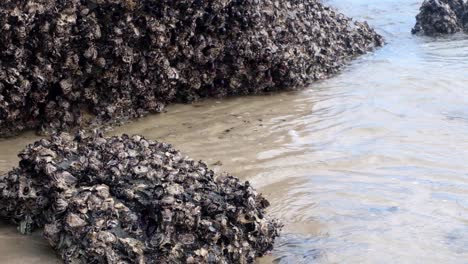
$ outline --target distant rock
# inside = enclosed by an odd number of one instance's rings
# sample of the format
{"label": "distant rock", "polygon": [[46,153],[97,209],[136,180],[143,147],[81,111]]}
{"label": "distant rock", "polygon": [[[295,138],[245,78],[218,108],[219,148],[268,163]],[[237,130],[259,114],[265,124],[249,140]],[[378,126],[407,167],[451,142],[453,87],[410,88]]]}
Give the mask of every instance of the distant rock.
{"label": "distant rock", "polygon": [[430,36],[445,34],[451,34],[467,29],[468,23],[468,11],[467,4],[462,0],[427,0],[424,1],[416,18],[417,21],[415,26],[412,30],[412,34],[422,34]]}

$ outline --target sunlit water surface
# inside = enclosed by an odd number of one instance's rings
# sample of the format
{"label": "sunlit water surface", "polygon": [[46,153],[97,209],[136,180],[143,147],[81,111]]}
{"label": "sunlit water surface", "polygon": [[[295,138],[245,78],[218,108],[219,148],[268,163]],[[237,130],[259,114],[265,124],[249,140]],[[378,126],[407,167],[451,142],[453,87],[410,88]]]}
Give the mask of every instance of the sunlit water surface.
{"label": "sunlit water surface", "polygon": [[[259,262],[268,263],[468,263],[468,37],[462,34],[438,39],[411,36],[410,32],[421,1],[387,0],[332,0],[328,2],[350,16],[366,20],[386,37],[387,43],[385,47],[354,62],[336,77],[313,85],[304,91],[267,96],[236,98],[220,101],[210,100],[192,105],[176,105],[168,108],[168,113],[148,117],[115,129],[111,134],[140,133],[149,138],[170,142],[190,156],[207,161],[217,172],[226,171],[253,183],[273,203],[269,212],[284,222],[285,228],[272,253]],[[17,235],[11,227],[3,226],[0,230],[0,263],[39,263],[56,262],[57,258],[39,237],[30,238]],[[25,144],[35,139],[34,135],[27,134],[0,143],[0,170],[7,170],[17,163],[15,155]]]}

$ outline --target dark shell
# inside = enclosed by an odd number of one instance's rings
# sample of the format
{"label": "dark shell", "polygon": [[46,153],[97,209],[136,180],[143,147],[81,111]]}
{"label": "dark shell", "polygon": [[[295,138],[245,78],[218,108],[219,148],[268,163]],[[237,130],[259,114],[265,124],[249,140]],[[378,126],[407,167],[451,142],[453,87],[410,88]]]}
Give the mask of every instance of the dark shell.
{"label": "dark shell", "polygon": [[464,3],[464,0],[428,0],[424,1],[416,18],[416,24],[412,31],[413,34],[419,33],[422,34],[432,36],[444,34],[451,34],[464,30],[462,29],[468,30],[468,3]]}
{"label": "dark shell", "polygon": [[149,140],[139,136],[104,137],[100,135],[71,137],[65,133],[32,143],[19,155],[21,159],[19,166],[0,178],[0,215],[16,223],[21,232],[28,233],[36,228],[44,227],[45,237],[67,263],[252,263],[255,258],[272,249],[274,240],[278,236],[281,225],[264,212],[269,203],[248,184],[228,175],[215,176],[205,163],[195,161],[183,156],[168,144]]}
{"label": "dark shell", "polygon": [[315,0],[270,0],[266,1],[238,0],[212,0],[206,1],[184,0],[98,0],[81,1],[77,0],[1,0],[0,8],[0,136],[8,136],[28,128],[36,128],[44,132],[65,131],[94,122],[87,117],[97,117],[96,123],[115,122],[144,115],[149,112],[160,112],[168,104],[174,102],[189,102],[201,97],[255,94],[302,87],[311,81],[321,79],[335,73],[349,59],[382,44],[383,40],[365,23],[353,22],[348,18]]}

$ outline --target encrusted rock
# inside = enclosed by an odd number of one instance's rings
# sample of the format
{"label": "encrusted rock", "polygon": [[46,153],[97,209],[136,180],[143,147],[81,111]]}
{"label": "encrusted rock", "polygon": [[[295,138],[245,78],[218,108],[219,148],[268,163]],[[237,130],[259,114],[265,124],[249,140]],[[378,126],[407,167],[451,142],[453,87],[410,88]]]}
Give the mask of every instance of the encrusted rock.
{"label": "encrusted rock", "polygon": [[417,21],[415,26],[412,31],[413,34],[419,33],[431,36],[443,34],[450,34],[458,32],[468,28],[467,18],[468,16],[468,11],[467,4],[462,0],[425,0],[422,5],[419,13],[416,18]]}
{"label": "encrusted rock", "polygon": [[55,248],[66,263],[252,263],[255,258],[272,249],[274,240],[278,235],[280,224],[265,214],[265,209],[270,204],[247,183],[241,182],[237,178],[227,175],[215,176],[205,163],[192,160],[184,156],[167,144],[146,139],[140,136],[105,137],[98,134],[87,137],[83,133],[73,138],[65,133],[32,143],[19,155],[21,159],[19,166],[0,178],[0,215],[17,224],[21,232],[28,233],[37,228],[44,227],[44,234],[51,246]]}
{"label": "encrusted rock", "polygon": [[64,131],[87,124],[82,113],[90,113],[100,121],[107,122],[142,116],[148,112],[160,112],[169,102],[190,102],[200,97],[256,94],[270,91],[299,88],[311,81],[324,78],[333,74],[349,59],[382,44],[384,40],[365,23],[353,22],[348,18],[315,0],[209,0],[205,1],[193,0],[86,0],[1,0],[0,8],[0,136],[7,136],[28,128],[37,128],[44,132]]}

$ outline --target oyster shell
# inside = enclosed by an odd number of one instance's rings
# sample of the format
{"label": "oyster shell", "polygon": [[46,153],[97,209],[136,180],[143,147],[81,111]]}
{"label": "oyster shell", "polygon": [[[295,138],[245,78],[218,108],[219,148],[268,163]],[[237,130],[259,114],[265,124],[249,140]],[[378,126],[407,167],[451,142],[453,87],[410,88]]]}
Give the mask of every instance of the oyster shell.
{"label": "oyster shell", "polygon": [[[309,82],[327,77],[337,72],[346,61],[383,43],[383,39],[365,23],[358,23],[315,0],[267,0],[263,1],[237,0],[215,0],[205,1],[183,0],[174,1],[134,0],[119,1],[111,0],[90,1],[26,0],[1,0],[0,5],[0,26],[2,30],[0,37],[0,136],[8,136],[28,128],[35,128],[44,133],[70,130],[74,128],[116,122],[163,110],[166,105],[173,102],[189,102],[201,97],[256,94],[286,89],[301,88]],[[96,116],[95,124],[86,117]]]}
{"label": "oyster shell", "polygon": [[184,156],[168,144],[145,139],[141,136],[106,137],[98,133],[88,136],[82,133],[74,138],[64,132],[45,140],[40,140],[28,146],[19,156],[21,160],[19,166],[0,178],[0,215],[16,223],[21,232],[28,233],[37,228],[44,227],[44,236],[67,263],[253,263],[255,258],[272,249],[275,238],[279,235],[281,224],[266,214],[265,210],[269,203],[248,184],[228,174],[217,176],[202,162],[198,162]]}
{"label": "oyster shell", "polygon": [[445,34],[451,34],[464,30],[462,29],[468,30],[468,3],[465,3],[464,0],[425,0],[420,8],[420,12],[416,17],[416,24],[412,31],[413,35],[418,33],[431,36]]}

